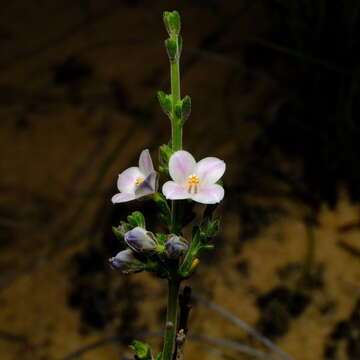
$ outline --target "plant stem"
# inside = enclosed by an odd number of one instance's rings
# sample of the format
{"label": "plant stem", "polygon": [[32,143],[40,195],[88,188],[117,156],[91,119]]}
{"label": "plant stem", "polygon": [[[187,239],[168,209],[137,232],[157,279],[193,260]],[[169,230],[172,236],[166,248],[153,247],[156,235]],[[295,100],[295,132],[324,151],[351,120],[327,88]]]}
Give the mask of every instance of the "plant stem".
{"label": "plant stem", "polygon": [[[171,85],[172,106],[171,117],[170,115],[171,123],[171,133],[172,137],[171,141],[172,145],[172,149],[174,152],[182,149],[182,125],[183,127],[182,119],[177,116],[175,110],[177,105],[180,100],[180,54],[170,61]],[[178,205],[176,201],[172,201],[171,214],[172,232],[178,232],[175,226],[176,214],[177,213],[176,209]],[[173,38],[177,41],[178,35]],[[179,48],[178,51],[179,54]]]}
{"label": "plant stem", "polygon": [[165,330],[163,351],[162,356],[162,360],[172,360],[175,346],[175,340],[177,328],[177,312],[178,294],[180,285],[180,281],[176,280],[168,280],[168,302],[167,307],[166,326]]}
{"label": "plant stem", "polygon": [[171,114],[172,143],[172,150],[175,151],[181,150],[182,146],[182,118],[177,117],[175,109],[177,104],[180,100],[180,76],[179,55],[175,59],[170,62],[171,80],[172,109]]}
{"label": "plant stem", "polygon": [[[168,284],[168,301],[167,308],[166,325],[164,337],[164,343],[162,356],[162,360],[172,360],[175,348],[175,342],[177,330],[177,315],[178,295],[180,284],[180,280],[169,279]],[[176,106],[180,100],[180,78],[179,57],[180,59],[179,49],[177,49],[178,56],[170,61],[171,83],[172,108],[170,117],[171,121],[171,139],[172,149],[174,152],[182,149],[182,119],[176,115]],[[172,201],[171,206],[171,225],[173,233],[179,231],[176,227],[176,217],[178,205],[177,201]],[[173,37],[178,42],[177,35]]]}

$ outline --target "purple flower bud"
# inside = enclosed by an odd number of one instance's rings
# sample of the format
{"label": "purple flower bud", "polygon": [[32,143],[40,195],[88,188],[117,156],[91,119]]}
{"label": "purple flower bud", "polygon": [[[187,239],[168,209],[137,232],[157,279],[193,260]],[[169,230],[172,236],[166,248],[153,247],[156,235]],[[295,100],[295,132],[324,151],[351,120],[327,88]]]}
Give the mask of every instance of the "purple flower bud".
{"label": "purple flower bud", "polygon": [[185,239],[181,237],[174,235],[170,235],[166,243],[165,244],[165,248],[167,253],[170,258],[174,259],[178,258],[188,250],[188,245]]}
{"label": "purple flower bud", "polygon": [[150,232],[149,233],[146,229],[139,227],[135,227],[135,228],[127,232],[124,237],[125,241],[130,248],[137,252],[146,252],[155,250],[155,249],[157,245],[154,235]]}
{"label": "purple flower bud", "polygon": [[133,251],[129,249],[127,249],[120,252],[114,257],[110,258],[109,261],[110,264],[114,269],[119,270],[125,274],[135,273],[144,270],[144,264],[139,260],[135,257]]}

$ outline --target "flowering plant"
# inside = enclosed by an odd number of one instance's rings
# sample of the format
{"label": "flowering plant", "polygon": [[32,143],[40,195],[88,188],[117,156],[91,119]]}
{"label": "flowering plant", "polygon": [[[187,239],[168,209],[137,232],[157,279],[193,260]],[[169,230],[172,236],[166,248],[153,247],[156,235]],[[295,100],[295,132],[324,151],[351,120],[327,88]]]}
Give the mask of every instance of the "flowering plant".
{"label": "flowering plant", "polygon": [[[149,150],[145,149],[140,154],[138,167],[131,167],[120,173],[117,183],[119,192],[112,197],[112,202],[116,204],[143,198],[152,198],[158,206],[161,219],[167,229],[166,233],[153,233],[147,229],[143,214],[137,211],[128,216],[127,221],[122,221],[119,226],[113,228],[115,235],[126,244],[126,249],[109,259],[110,265],[125,274],[129,274],[147,270],[168,281],[168,302],[163,350],[157,356],[153,356],[150,346],[136,340],[131,347],[135,353],[135,359],[148,360],[171,360],[181,353],[175,345],[177,339],[184,341],[186,329],[177,327],[177,316],[178,298],[180,283],[191,276],[199,263],[200,251],[214,249],[209,242],[217,233],[219,228],[219,220],[214,217],[214,211],[217,205],[224,197],[224,189],[219,181],[226,169],[225,162],[215,157],[207,157],[197,162],[189,152],[182,149],[182,131],[184,123],[190,114],[191,106],[190,96],[180,97],[180,79],[179,62],[182,46],[182,39],[180,35],[180,17],[178,11],[164,12],[164,21],[169,37],[164,43],[169,57],[171,70],[171,93],[158,92],[158,98],[161,106],[171,123],[171,139],[168,145],[161,145],[160,150],[159,172],[172,179],[162,185],[162,195],[158,190],[158,172],[155,171]],[[184,239],[183,229],[194,219],[194,202],[206,205],[201,222],[192,228],[192,239]]]}

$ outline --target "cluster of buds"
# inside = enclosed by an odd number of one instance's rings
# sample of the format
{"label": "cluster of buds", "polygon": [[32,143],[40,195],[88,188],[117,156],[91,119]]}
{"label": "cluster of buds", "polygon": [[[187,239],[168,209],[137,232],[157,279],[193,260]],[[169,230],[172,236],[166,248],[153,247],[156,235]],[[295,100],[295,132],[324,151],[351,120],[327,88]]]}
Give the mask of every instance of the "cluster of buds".
{"label": "cluster of buds", "polygon": [[[181,262],[189,247],[187,241],[182,237],[172,234],[165,236],[162,234],[154,234],[141,226],[137,226],[128,231],[122,233],[125,227],[132,227],[127,223],[126,225],[122,224],[117,228],[114,229],[114,233],[123,239],[128,249],[119,252],[116,256],[109,259],[109,263],[114,269],[119,270],[125,274],[136,273],[145,270],[155,272],[160,276],[164,276],[168,277],[172,275],[169,271],[170,265],[166,262]],[[140,212],[135,212],[129,218],[139,216]]]}

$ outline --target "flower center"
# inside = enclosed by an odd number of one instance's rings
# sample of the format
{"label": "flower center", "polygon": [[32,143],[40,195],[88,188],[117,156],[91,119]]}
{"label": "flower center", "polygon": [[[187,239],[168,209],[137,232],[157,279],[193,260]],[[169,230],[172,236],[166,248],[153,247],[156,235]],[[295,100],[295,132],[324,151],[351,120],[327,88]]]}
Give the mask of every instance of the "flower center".
{"label": "flower center", "polygon": [[142,177],[138,178],[137,178],[135,182],[135,185],[138,186],[144,181],[144,178],[140,178]]}
{"label": "flower center", "polygon": [[190,175],[188,178],[187,182],[188,186],[188,193],[191,194],[197,194],[198,192],[198,187],[200,183],[200,182],[199,178],[195,175]]}

